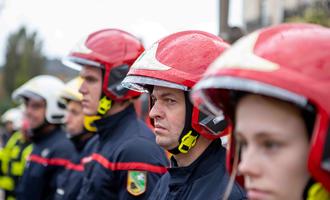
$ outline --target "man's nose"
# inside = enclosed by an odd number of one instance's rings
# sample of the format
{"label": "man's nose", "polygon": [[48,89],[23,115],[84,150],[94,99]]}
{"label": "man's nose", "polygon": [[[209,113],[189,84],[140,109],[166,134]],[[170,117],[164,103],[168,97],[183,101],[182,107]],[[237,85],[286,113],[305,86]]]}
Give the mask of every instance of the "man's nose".
{"label": "man's nose", "polygon": [[163,117],[164,114],[160,104],[157,102],[155,102],[151,108],[150,112],[149,113],[149,117],[153,119],[154,119],[158,118]]}

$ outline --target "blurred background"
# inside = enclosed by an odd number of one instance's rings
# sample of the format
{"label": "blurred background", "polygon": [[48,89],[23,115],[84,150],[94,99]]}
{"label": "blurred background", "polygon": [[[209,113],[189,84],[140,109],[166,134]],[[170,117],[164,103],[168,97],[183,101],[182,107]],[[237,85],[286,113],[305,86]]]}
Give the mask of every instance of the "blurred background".
{"label": "blurred background", "polygon": [[165,1],[155,0],[122,0],[118,1],[112,0],[27,0],[0,0],[0,100],[0,115],[9,108],[15,106],[11,100],[10,95],[14,89],[32,77],[39,74],[49,74],[57,76],[66,81],[74,77],[77,72],[63,66],[60,61],[61,57],[67,54],[77,41],[83,36],[98,29],[107,28],[121,28],[134,34],[140,38],[147,47],[160,38],[172,32],[189,29],[199,29],[219,35],[231,43],[245,34],[262,27],[285,22],[308,22],[321,24],[330,27],[330,0],[191,0],[169,0]]}

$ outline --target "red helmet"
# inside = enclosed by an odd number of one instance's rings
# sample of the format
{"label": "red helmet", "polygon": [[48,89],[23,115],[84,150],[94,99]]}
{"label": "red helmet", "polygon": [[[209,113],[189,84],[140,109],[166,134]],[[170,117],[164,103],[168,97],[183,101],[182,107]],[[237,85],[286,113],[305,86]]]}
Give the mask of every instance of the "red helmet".
{"label": "red helmet", "polygon": [[330,191],[330,80],[330,29],[321,26],[309,24],[284,24],[259,30],[240,40],[214,62],[207,71],[204,77],[194,88],[192,94],[192,99],[203,100],[205,105],[216,113],[222,109],[230,111],[230,95],[237,91],[242,91],[266,95],[294,103],[303,108],[311,105],[315,107],[315,111],[316,117],[311,142],[311,146],[308,159],[308,164],[309,170],[313,177],[320,182]]}
{"label": "red helmet", "polygon": [[70,67],[76,68],[77,67],[81,68],[81,65],[86,65],[100,68],[104,70],[103,84],[102,89],[103,93],[110,99],[118,101],[126,100],[139,95],[140,93],[122,87],[120,83],[126,75],[130,67],[135,60],[144,50],[142,43],[134,36],[124,31],[116,29],[105,29],[93,33],[80,43],[71,52],[63,61],[64,64]]}
{"label": "red helmet", "polygon": [[[160,40],[152,45],[150,49],[146,50],[137,60],[133,65],[123,83],[124,86],[138,91],[147,91],[144,86],[149,85],[154,85],[178,89],[185,91],[189,91],[201,77],[211,62],[221,54],[229,45],[220,38],[207,32],[199,31],[184,31],[182,32],[174,33]],[[191,127],[192,127],[201,134],[209,138],[213,138],[211,134],[205,134],[211,130],[219,131],[223,133],[226,132],[223,124],[221,122],[221,130],[217,127],[212,127],[211,124],[213,121],[216,125],[221,120],[212,118],[200,112],[195,106],[192,111]]]}

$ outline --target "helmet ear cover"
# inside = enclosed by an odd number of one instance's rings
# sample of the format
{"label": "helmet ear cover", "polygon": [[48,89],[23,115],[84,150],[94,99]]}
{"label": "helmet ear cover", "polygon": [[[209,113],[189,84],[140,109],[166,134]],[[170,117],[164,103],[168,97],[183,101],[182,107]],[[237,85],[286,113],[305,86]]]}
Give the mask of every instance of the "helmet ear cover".
{"label": "helmet ear cover", "polygon": [[103,92],[109,99],[117,101],[121,101],[128,100],[128,99],[140,96],[140,93],[135,91],[130,90],[122,86],[121,82],[123,81],[127,74],[130,68],[131,67],[127,64],[124,64],[113,67],[112,67],[105,65],[104,69],[102,69],[103,77],[103,83],[102,90]]}
{"label": "helmet ear cover", "polygon": [[129,70],[129,66],[127,64],[123,64],[113,68],[107,73],[105,73],[107,76],[105,80],[104,81],[104,86],[108,88],[106,88],[107,90],[105,91],[109,91],[114,95],[119,97],[123,97],[128,91],[128,89],[122,86],[121,83],[122,81],[126,76]]}
{"label": "helmet ear cover", "polygon": [[[324,146],[325,145],[322,157],[321,166],[324,170],[330,171],[330,150],[329,152],[330,146],[330,125],[328,128],[326,139],[325,142]],[[330,122],[328,123],[329,124],[330,124]]]}
{"label": "helmet ear cover", "polygon": [[222,116],[216,116],[209,114],[207,114],[199,110],[198,119],[198,124],[210,132],[214,135],[216,135],[221,132],[225,130],[228,125],[228,123],[226,119]]}
{"label": "helmet ear cover", "polygon": [[[113,101],[112,103],[113,100],[118,101],[124,101],[129,98],[132,93],[136,93],[138,92],[131,91],[121,85],[122,80],[125,78],[129,70],[129,65],[125,64],[110,68],[112,67],[107,66],[101,68],[103,80],[102,78],[102,94],[99,101],[98,114],[98,115],[102,116],[106,114],[111,108]],[[134,98],[134,94],[133,94],[132,98]]]}

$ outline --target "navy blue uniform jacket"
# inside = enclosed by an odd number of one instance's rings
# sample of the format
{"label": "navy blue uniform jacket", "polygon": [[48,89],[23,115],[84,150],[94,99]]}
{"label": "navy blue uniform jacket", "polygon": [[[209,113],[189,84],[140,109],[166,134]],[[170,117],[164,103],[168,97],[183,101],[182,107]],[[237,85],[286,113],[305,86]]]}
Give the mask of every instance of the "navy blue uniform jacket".
{"label": "navy blue uniform jacket", "polygon": [[[114,200],[146,199],[150,194],[159,179],[167,170],[168,161],[163,150],[156,144],[154,135],[144,122],[137,118],[133,105],[122,111],[113,115],[106,117],[95,122],[98,131],[99,139],[98,144],[96,144],[96,153],[92,154],[89,159],[85,159],[85,166],[83,186],[78,197],[79,200],[103,200],[101,199]],[[145,190],[142,194],[133,194],[127,189],[132,187],[128,182],[128,174],[132,172],[139,172],[144,174],[146,179],[143,183]]]}
{"label": "navy blue uniform jacket", "polygon": [[33,150],[27,162],[25,170],[20,183],[17,189],[17,200],[46,200],[53,199],[57,186],[57,180],[58,176],[64,169],[68,162],[70,162],[71,157],[75,152],[73,144],[66,138],[65,133],[61,128],[56,128],[50,133],[46,135],[38,137],[33,143]]}
{"label": "navy blue uniform jacket", "polygon": [[66,167],[65,171],[61,173],[58,179],[57,189],[56,192],[54,200],[73,200],[77,199],[80,190],[82,186],[83,177],[84,173],[83,172],[84,170],[82,162],[83,158],[90,156],[94,151],[95,149],[95,145],[98,139],[98,135],[94,135],[85,143],[79,145],[83,145],[81,150],[77,149],[78,150],[77,154],[73,160],[72,158],[72,163],[69,163]]}
{"label": "navy blue uniform jacket", "polygon": [[[222,199],[224,193],[229,180],[229,175],[226,170],[225,165],[225,148],[221,144],[221,140],[214,140],[208,147],[201,155],[201,156],[190,165],[186,167],[178,167],[174,158],[172,156],[171,163],[172,167],[168,169],[168,171],[160,180],[148,200],[218,200]],[[235,184],[233,188],[229,199],[232,200],[246,199],[245,193],[238,184]]]}

